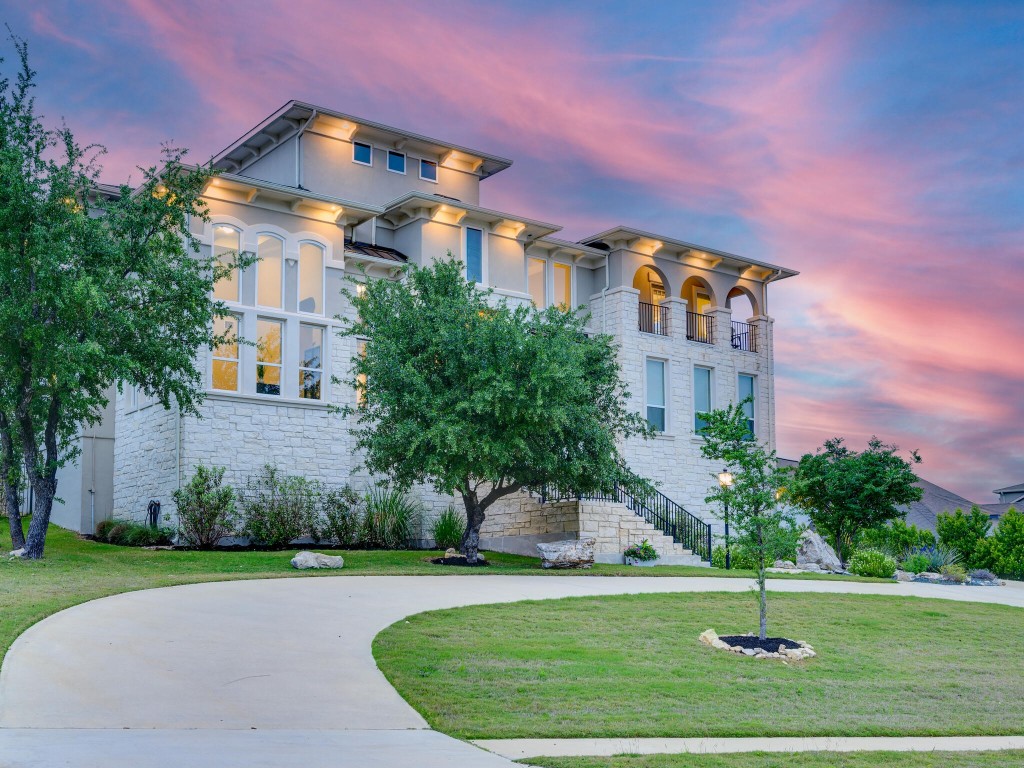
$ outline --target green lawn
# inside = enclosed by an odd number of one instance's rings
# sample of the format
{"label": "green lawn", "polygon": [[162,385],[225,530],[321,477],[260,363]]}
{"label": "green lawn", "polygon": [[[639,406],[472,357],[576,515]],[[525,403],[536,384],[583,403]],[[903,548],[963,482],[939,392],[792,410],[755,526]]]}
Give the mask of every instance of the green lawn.
{"label": "green lawn", "polygon": [[[212,552],[152,551],[112,546],[85,540],[68,531],[51,526],[44,560],[36,562],[13,560],[0,556],[0,661],[15,638],[34,623],[55,612],[87,600],[133,590],[197,582],[237,579],[350,575],[436,575],[525,574],[529,575],[708,576],[750,577],[749,572],[679,566],[653,568],[635,568],[622,565],[598,565],[589,571],[543,571],[537,559],[496,553],[488,554],[492,566],[480,569],[442,568],[427,562],[441,553],[416,551],[344,551],[345,567],[342,571],[297,572],[288,565],[295,550],[276,552]],[[0,517],[0,552],[7,552],[10,541],[7,520]]]}
{"label": "green lawn", "polygon": [[545,768],[877,768],[1019,768],[1024,765],[1024,751],[994,751],[990,752],[935,752],[923,753],[889,752],[838,753],[832,752],[784,754],[754,753],[719,755],[679,755],[625,756],[609,758],[532,758],[522,763]]}
{"label": "green lawn", "polygon": [[1019,653],[1024,644],[1024,615],[1016,608],[924,599],[850,595],[775,594],[770,597],[770,632],[811,642],[820,656],[798,664],[753,659],[707,648],[697,642],[698,633],[711,626],[723,634],[756,628],[756,605],[752,595],[714,593],[580,598],[475,607],[423,613],[386,629],[375,641],[374,652],[381,669],[401,693],[436,729],[462,738],[629,737],[1021,734],[1020,702],[1024,696],[1024,670]]}

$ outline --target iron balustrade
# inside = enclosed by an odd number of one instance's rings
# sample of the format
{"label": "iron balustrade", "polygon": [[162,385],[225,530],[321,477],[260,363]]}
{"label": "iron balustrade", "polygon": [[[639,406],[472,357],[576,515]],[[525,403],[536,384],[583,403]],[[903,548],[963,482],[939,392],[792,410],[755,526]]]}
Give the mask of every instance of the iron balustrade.
{"label": "iron balustrade", "polygon": [[657,490],[643,496],[634,495],[617,483],[610,493],[576,494],[543,486],[538,494],[542,504],[566,500],[589,501],[609,501],[621,503],[647,522],[703,560],[711,563],[712,535],[711,525],[697,517]]}
{"label": "iron balustrade", "polygon": [[668,322],[669,316],[668,307],[647,302],[639,301],[638,323],[640,332],[666,336],[668,335]]}
{"label": "iron balustrade", "polygon": [[687,339],[693,341],[710,344],[714,343],[714,316],[695,312],[687,311]]}
{"label": "iron balustrade", "polygon": [[731,346],[735,349],[743,351],[753,352],[757,351],[756,327],[748,323],[736,321],[732,321]]}

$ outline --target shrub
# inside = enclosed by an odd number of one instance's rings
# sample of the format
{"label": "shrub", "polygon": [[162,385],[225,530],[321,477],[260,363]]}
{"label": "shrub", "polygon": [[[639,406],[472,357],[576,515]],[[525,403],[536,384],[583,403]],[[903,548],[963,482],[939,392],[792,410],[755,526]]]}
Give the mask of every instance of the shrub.
{"label": "shrub", "polygon": [[928,564],[927,571],[936,573],[940,573],[942,566],[960,564],[960,556],[958,552],[940,544],[932,546],[922,547],[907,552],[905,558],[918,554],[922,555],[928,559]]}
{"label": "shrub", "polygon": [[178,529],[182,541],[199,549],[211,549],[222,539],[234,532],[237,521],[237,513],[234,490],[231,486],[223,483],[225,468],[199,465],[187,484],[173,493],[178,515]]}
{"label": "shrub", "polygon": [[466,519],[464,514],[460,512],[450,504],[431,524],[431,534],[438,549],[459,548],[466,530]]}
{"label": "shrub", "polygon": [[908,550],[934,546],[936,542],[934,534],[926,529],[920,529],[912,524],[908,525],[904,520],[894,520],[889,524],[863,530],[857,535],[856,549],[871,549],[883,552],[893,557],[899,557]]}
{"label": "shrub", "polygon": [[[730,563],[732,568],[744,570],[753,570],[757,568],[757,564],[753,555],[742,548],[732,545],[730,548]],[[721,568],[725,569],[726,561],[726,551],[724,545],[718,545],[713,548],[712,557],[712,567]]]}
{"label": "shrub", "polygon": [[364,516],[361,497],[347,485],[339,489],[329,489],[320,495],[320,511],[315,538],[332,540],[341,547],[355,547],[360,544],[364,526]]}
{"label": "shrub", "polygon": [[368,547],[386,549],[400,549],[407,548],[411,539],[413,520],[421,513],[418,504],[402,490],[377,487],[372,490],[366,501],[367,508],[363,529],[363,539]]}
{"label": "shrub", "polygon": [[624,552],[624,557],[642,561],[652,561],[658,559],[658,553],[648,540],[644,539],[639,545],[635,544],[627,548]]}
{"label": "shrub", "polygon": [[1001,518],[992,540],[991,550],[992,568],[1000,577],[1012,579],[1024,579],[1024,514],[1011,507]]}
{"label": "shrub", "polygon": [[958,583],[964,583],[967,579],[967,573],[965,568],[960,565],[955,564],[943,566],[940,571],[941,575],[948,580]]}
{"label": "shrub", "polygon": [[930,558],[919,552],[907,555],[902,564],[902,569],[907,572],[916,574],[926,572],[930,565]]}
{"label": "shrub", "polygon": [[283,548],[296,539],[308,534],[318,533],[316,510],[320,489],[318,484],[298,476],[285,475],[272,465],[266,465],[258,474],[247,477],[246,489],[241,498],[244,522],[243,533],[254,543],[273,548]]}
{"label": "shrub", "polygon": [[962,563],[968,567],[982,567],[983,563],[979,562],[979,544],[988,537],[991,527],[988,517],[976,504],[971,509],[969,514],[965,514],[961,509],[957,509],[953,514],[941,513],[937,516],[936,527],[940,542],[945,546],[953,549],[960,553]]}
{"label": "shrub", "polygon": [[171,544],[174,532],[170,529],[164,528],[151,528],[147,524],[129,520],[111,520],[103,521],[97,525],[95,536],[98,540],[111,544],[122,546],[140,547],[147,546],[166,546]]}
{"label": "shrub", "polygon": [[895,574],[897,566],[893,558],[878,550],[859,550],[854,553],[849,562],[848,568],[854,574],[867,577],[892,578]]}
{"label": "shrub", "polygon": [[996,574],[987,569],[975,569],[969,572],[970,579],[981,580],[986,580],[991,581],[997,578]]}

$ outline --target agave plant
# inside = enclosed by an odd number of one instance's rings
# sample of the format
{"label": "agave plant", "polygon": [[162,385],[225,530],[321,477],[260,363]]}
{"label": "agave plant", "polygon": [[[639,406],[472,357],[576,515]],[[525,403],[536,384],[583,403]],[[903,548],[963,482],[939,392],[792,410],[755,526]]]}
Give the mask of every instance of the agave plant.
{"label": "agave plant", "polygon": [[914,548],[907,551],[904,560],[919,555],[928,559],[927,572],[939,573],[945,567],[960,565],[961,555],[954,549],[941,544]]}

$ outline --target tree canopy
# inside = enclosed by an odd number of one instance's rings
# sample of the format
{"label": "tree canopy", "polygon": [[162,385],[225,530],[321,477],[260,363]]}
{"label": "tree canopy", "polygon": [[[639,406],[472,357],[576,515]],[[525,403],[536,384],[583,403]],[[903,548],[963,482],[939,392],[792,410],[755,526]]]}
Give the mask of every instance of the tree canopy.
{"label": "tree canopy", "polygon": [[911,452],[910,462],[898,455],[898,446],[884,444],[876,437],[871,438],[865,451],[857,452],[847,447],[840,436],[826,441],[815,454],[806,454],[800,460],[788,489],[788,497],[807,513],[816,528],[830,538],[836,551],[844,562],[850,553],[851,544],[859,531],[905,517],[905,511],[900,507],[922,499],[922,490],[914,484],[919,481],[910,464],[922,461],[916,451]]}
{"label": "tree canopy", "polygon": [[354,357],[351,384],[360,390],[353,431],[368,470],[404,486],[419,483],[431,484],[439,493],[462,496],[468,523],[461,549],[475,562],[485,511],[492,503],[521,489],[549,486],[574,494],[611,490],[616,482],[628,484],[635,480],[624,467],[616,442],[626,436],[651,434],[647,421],[626,407],[628,397],[610,337],[585,333],[586,317],[573,311],[512,306],[465,279],[463,264],[449,257],[422,268],[410,266],[400,280],[370,280],[364,291],[350,294],[358,315],[342,333],[365,340],[365,353]]}

